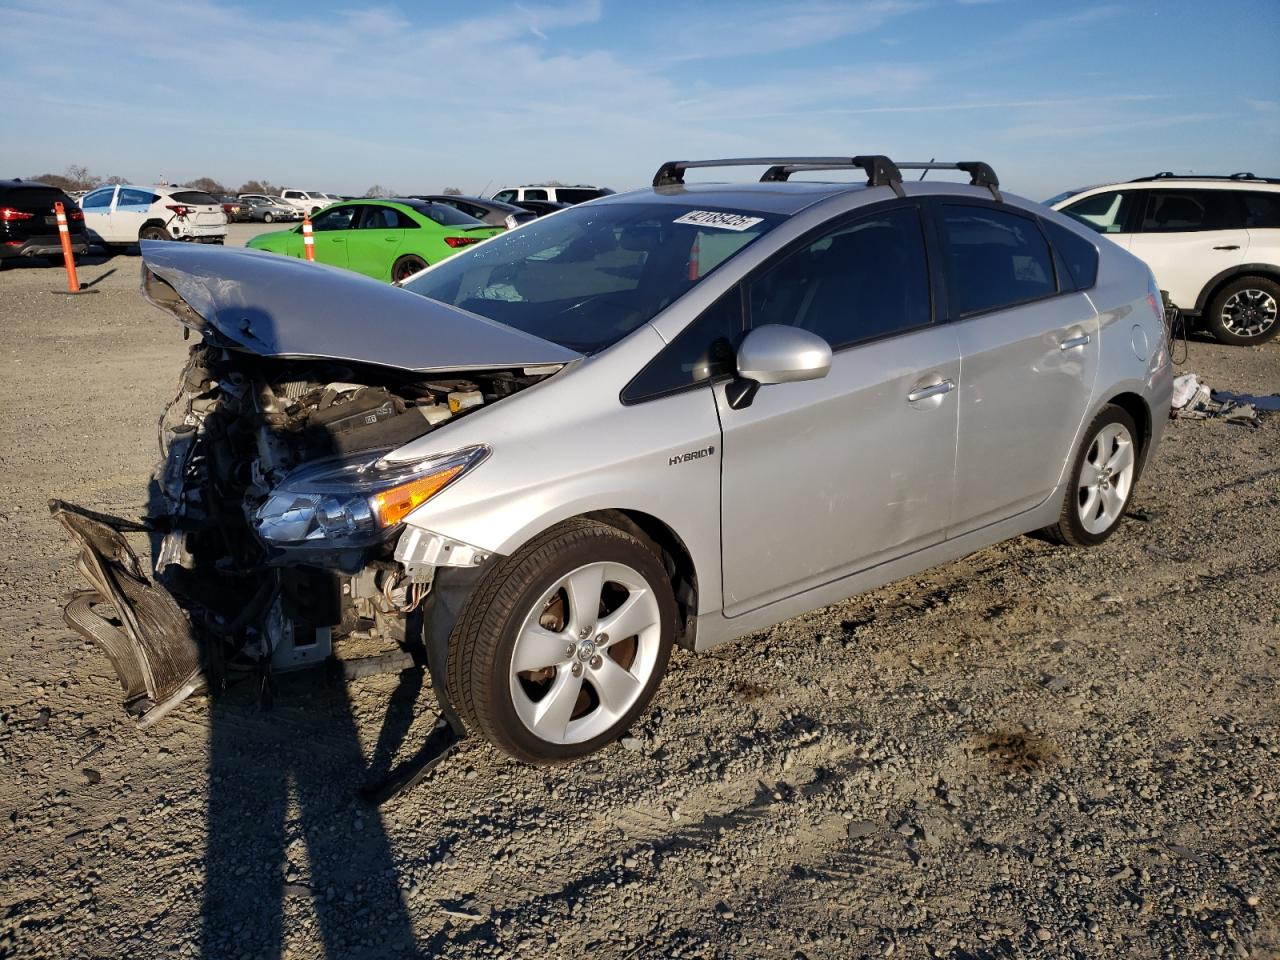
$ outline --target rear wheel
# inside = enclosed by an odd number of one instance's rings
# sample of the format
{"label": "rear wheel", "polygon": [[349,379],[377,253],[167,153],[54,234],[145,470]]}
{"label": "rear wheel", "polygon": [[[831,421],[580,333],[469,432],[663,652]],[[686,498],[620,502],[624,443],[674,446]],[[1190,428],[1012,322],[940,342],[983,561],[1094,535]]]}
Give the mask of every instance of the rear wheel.
{"label": "rear wheel", "polygon": [[391,280],[398,283],[423,269],[428,265],[424,259],[416,255],[405,255],[395,261],[391,269]]}
{"label": "rear wheel", "polygon": [[675,634],[676,606],[663,563],[653,546],[621,530],[592,520],[573,520],[551,529],[511,556],[500,560],[476,589],[453,633],[448,664],[448,694],[469,727],[514,757],[533,763],[561,762],[588,754],[621,736],[647,706],[665,672]]}
{"label": "rear wheel", "polygon": [[1280,333],[1280,284],[1263,277],[1244,277],[1227,284],[1215,295],[1206,308],[1205,323],[1210,332],[1221,342],[1233,345],[1254,345],[1268,341]]}
{"label": "rear wheel", "polygon": [[169,240],[170,236],[163,226],[157,225],[152,225],[144,227],[140,232],[139,237],[140,240]]}
{"label": "rear wheel", "polygon": [[1132,417],[1120,407],[1108,406],[1101,411],[1087,430],[1074,464],[1058,523],[1042,531],[1054,542],[1075,546],[1093,546],[1106,540],[1117,528],[1127,508],[1136,476],[1138,458],[1137,431]]}

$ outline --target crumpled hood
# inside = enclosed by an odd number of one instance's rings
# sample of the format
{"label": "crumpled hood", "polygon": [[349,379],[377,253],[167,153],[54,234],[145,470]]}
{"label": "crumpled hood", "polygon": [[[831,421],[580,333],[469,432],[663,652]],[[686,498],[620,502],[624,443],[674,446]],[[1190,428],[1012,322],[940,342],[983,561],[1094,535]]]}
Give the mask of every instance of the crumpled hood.
{"label": "crumpled hood", "polygon": [[[566,363],[582,356],[574,351],[488,319],[352,272],[262,251],[163,241],[142,241],[143,297],[221,345],[268,357],[333,359],[422,372],[535,366]],[[151,273],[172,287],[172,293],[156,282]]]}

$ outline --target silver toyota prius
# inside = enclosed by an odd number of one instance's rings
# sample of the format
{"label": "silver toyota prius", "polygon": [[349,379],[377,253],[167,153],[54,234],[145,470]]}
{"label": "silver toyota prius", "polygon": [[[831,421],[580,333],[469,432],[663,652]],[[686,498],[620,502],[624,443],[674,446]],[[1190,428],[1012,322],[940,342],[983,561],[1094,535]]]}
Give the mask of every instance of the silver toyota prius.
{"label": "silver toyota prius", "polygon": [[[196,691],[317,663],[372,643],[427,668],[453,735],[477,734],[525,762],[559,762],[597,750],[622,735],[655,696],[674,644],[703,650],[1032,530],[1072,547],[1098,544],[1115,531],[1168,418],[1172,378],[1159,291],[1144,263],[1065,216],[1003,192],[987,164],[908,164],[876,156],[765,158],[664,163],[651,188],[585,203],[492,238],[393,286],[329,267],[256,251],[144,242],[143,295],[198,335],[159,428],[161,453],[143,518],[124,520],[55,500],[50,507],[80,547],[80,568],[91,584],[66,607],[67,622],[105,649],[120,675],[126,708],[146,726]],[[687,169],[767,167],[759,182],[684,183]],[[961,169],[969,183],[904,180],[902,170]],[[123,534],[150,534],[152,563],[144,568]]]}

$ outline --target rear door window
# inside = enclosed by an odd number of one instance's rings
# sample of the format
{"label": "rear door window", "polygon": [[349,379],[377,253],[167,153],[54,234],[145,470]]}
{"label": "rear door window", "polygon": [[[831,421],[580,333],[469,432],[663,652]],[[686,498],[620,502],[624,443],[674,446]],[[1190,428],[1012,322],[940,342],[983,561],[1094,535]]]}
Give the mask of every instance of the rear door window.
{"label": "rear door window", "polygon": [[843,224],[795,251],[750,281],[748,297],[751,327],[773,323],[800,327],[822,336],[833,349],[926,326],[932,316],[927,260],[919,210],[913,203]]}
{"label": "rear door window", "polygon": [[529,189],[523,191],[523,199],[540,200],[548,200],[548,195],[546,189]]}
{"label": "rear door window", "polygon": [[137,189],[121,188],[116,208],[130,208],[134,209],[150,207],[159,197],[149,191]]}
{"label": "rear door window", "polygon": [[1141,228],[1142,233],[1191,232],[1242,229],[1245,225],[1245,210],[1236,192],[1229,190],[1160,189],[1149,191]]}
{"label": "rear door window", "polygon": [[1135,198],[1142,194],[1132,191],[1108,191],[1081,199],[1064,208],[1063,212],[1099,233],[1110,234],[1127,232],[1126,226],[1129,222]]}
{"label": "rear door window", "polygon": [[943,232],[947,247],[949,285],[953,310],[961,316],[1000,309],[1050,296],[1058,291],[1049,247],[1035,220],[995,208],[944,203],[941,208]]}
{"label": "rear door window", "polygon": [[1246,227],[1251,228],[1261,229],[1272,228],[1280,228],[1280,192],[1269,193],[1257,192],[1255,193],[1245,193],[1241,195],[1246,211]]}

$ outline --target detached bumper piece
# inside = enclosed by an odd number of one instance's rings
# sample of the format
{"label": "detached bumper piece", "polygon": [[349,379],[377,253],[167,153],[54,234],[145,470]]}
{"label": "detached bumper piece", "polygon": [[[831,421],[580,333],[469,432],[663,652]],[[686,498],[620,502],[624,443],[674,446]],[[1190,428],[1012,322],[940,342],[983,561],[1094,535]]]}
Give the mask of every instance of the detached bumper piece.
{"label": "detached bumper piece", "polygon": [[63,611],[66,624],[105,652],[124,688],[124,707],[144,728],[162,718],[188,697],[206,688],[199,645],[190,623],[172,595],[163,586],[148,579],[122,532],[148,532],[145,524],[97,513],[54,499],[49,508],[81,551],[76,566],[92,588],[72,595]]}

